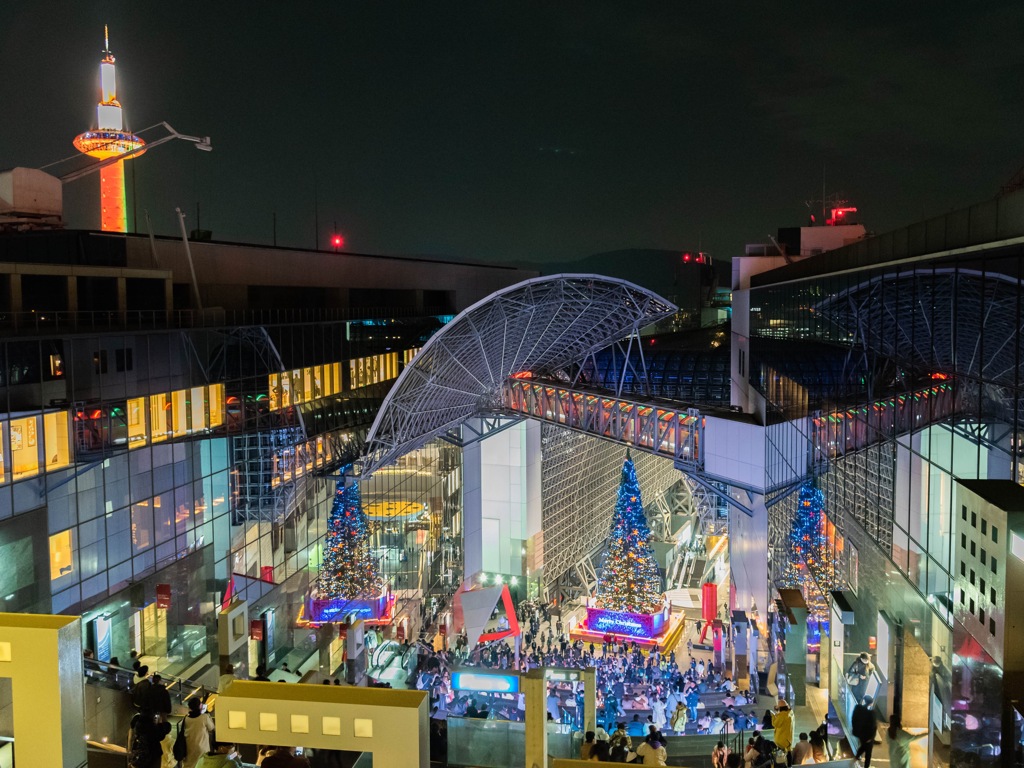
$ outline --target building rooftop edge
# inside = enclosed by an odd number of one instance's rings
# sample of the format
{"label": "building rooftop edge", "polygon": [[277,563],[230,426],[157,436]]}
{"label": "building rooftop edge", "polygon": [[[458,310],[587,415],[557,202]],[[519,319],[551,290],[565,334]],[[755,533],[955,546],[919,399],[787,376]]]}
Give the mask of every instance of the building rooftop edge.
{"label": "building rooftop edge", "polygon": [[990,503],[1007,512],[1024,512],[1024,487],[1014,481],[1006,479],[958,479],[958,484]]}
{"label": "building rooftop edge", "polygon": [[[361,258],[384,259],[398,261],[447,265],[521,272],[529,274],[539,274],[538,270],[511,265],[420,256],[367,253],[348,251],[338,251],[256,243],[216,240],[197,240],[189,239],[190,245],[209,245],[225,247],[263,249],[284,252],[292,252]],[[138,233],[123,233],[89,229],[64,228],[26,231],[0,235],[0,237],[19,236],[44,237],[54,232],[67,233],[79,233],[91,236],[119,238],[135,238],[148,241],[149,235]],[[157,241],[180,242],[180,237],[168,235],[153,235]]]}
{"label": "building rooftop edge", "polygon": [[923,220],[787,265],[751,277],[751,287],[756,288],[838,273],[883,266],[890,263],[966,249],[1024,243],[1024,188],[935,217]]}

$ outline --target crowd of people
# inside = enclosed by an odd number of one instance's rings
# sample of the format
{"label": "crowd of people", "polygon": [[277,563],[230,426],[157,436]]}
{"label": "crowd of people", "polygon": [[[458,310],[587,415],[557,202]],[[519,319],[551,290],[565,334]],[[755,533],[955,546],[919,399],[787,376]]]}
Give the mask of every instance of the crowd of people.
{"label": "crowd of people", "polygon": [[[455,664],[524,672],[541,666],[572,669],[593,667],[596,671],[598,720],[609,733],[621,722],[637,721],[642,727],[652,726],[661,734],[727,734],[752,729],[764,721],[755,712],[757,697],[751,690],[739,690],[727,672],[712,662],[690,656],[681,666],[674,650],[664,651],[656,647],[645,653],[638,644],[606,637],[600,645],[570,639],[560,619],[549,617],[546,607],[527,605],[520,618],[524,630],[519,655],[506,640],[468,651],[462,637],[457,638],[452,652],[434,651],[423,645],[414,687],[429,691],[435,720],[451,715],[510,720],[523,720],[524,704],[515,697],[495,697],[461,694],[451,688],[451,669]],[[566,685],[549,690],[547,707],[551,720],[578,728],[583,726],[582,689]]]}
{"label": "crowd of people", "polygon": [[[709,661],[689,655],[681,664],[674,649],[643,649],[637,644],[606,636],[600,644],[571,639],[559,618],[550,616],[544,606],[521,605],[522,641],[518,652],[505,640],[469,650],[462,637],[456,638],[452,651],[437,651],[421,644],[414,686],[430,693],[433,750],[443,752],[447,717],[458,717],[521,721],[526,718],[523,694],[490,694],[455,690],[452,685],[452,669],[457,666],[524,672],[540,667],[572,669],[595,668],[598,730],[586,732],[581,751],[582,759],[600,761],[634,761],[652,765],[663,764],[666,736],[689,734],[729,734],[762,728],[776,731],[772,747],[788,753],[804,749],[793,738],[793,713],[784,699],[760,717],[756,714],[757,696],[753,691],[739,689],[726,671]],[[579,731],[584,727],[584,695],[582,683],[550,683],[546,703],[549,724]],[[757,749],[753,747],[749,756],[740,756],[740,764],[755,765]],[[767,754],[767,742],[760,742],[761,754]],[[808,734],[802,734],[809,745],[813,742]]]}
{"label": "crowd of people", "polygon": [[[176,725],[171,722],[172,698],[159,673],[150,674],[148,667],[136,660],[129,689],[135,713],[131,720],[127,742],[127,764],[129,768],[240,768],[244,765],[235,744],[217,739],[214,716],[206,710],[208,697],[200,688],[185,700],[189,711]],[[255,764],[261,768],[310,768],[310,761],[291,747],[267,745],[258,748]],[[218,689],[222,690],[236,678],[232,666],[228,665],[218,681]],[[260,665],[253,680],[269,682],[268,670]],[[111,659],[111,668],[119,669],[115,659]]]}
{"label": "crowd of people", "polygon": [[[494,694],[454,690],[452,669],[462,667],[527,672],[535,668],[594,669],[596,682],[597,728],[583,734],[585,701],[583,682],[549,682],[546,701],[548,725],[554,732],[577,732],[580,759],[598,762],[629,762],[646,765],[665,765],[667,735],[753,733],[742,754],[731,754],[723,739],[711,753],[713,768],[766,768],[780,764],[797,765],[829,761],[830,754],[827,725],[795,735],[794,713],[783,698],[759,718],[754,708],[759,701],[755,692],[739,689],[726,671],[710,661],[690,655],[682,661],[673,649],[641,648],[637,643],[606,636],[600,644],[571,639],[560,618],[551,616],[545,606],[520,605],[520,621],[524,631],[518,648],[504,641],[469,648],[465,635],[455,637],[451,650],[437,650],[424,643],[418,644],[417,668],[406,684],[430,693],[431,757],[444,757],[448,717],[518,721],[526,719],[524,694]],[[135,710],[128,739],[128,765],[133,768],[241,768],[242,764],[234,745],[217,741],[215,723],[201,690],[186,699],[188,713],[176,726],[171,723],[172,697],[162,678],[135,659],[128,685]],[[864,695],[852,713],[851,731],[860,746],[856,753],[841,741],[838,751],[869,768],[878,728],[871,698]],[[260,747],[256,764],[269,768],[309,768],[309,760],[286,747]],[[894,718],[887,741],[892,762],[901,768],[907,764],[911,737]],[[119,679],[127,672],[113,659],[92,671]],[[220,691],[237,678],[229,665],[217,683]],[[253,680],[270,681],[268,670],[260,665]]]}

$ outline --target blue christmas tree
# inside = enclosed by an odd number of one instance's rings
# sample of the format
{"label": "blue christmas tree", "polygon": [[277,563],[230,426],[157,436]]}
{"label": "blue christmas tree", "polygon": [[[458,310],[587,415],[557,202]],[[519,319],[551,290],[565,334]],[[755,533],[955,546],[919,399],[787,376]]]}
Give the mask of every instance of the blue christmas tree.
{"label": "blue christmas tree", "polygon": [[649,542],[651,535],[644,513],[639,484],[633,462],[628,454],[623,467],[602,573],[598,585],[598,600],[600,607],[608,610],[641,613],[656,613],[662,610],[664,601],[659,571]]}
{"label": "blue christmas tree", "polygon": [[344,481],[338,481],[328,520],[328,527],[319,575],[319,590],[321,598],[371,598],[381,594],[383,587],[377,564],[370,553],[369,532],[365,516],[361,508],[361,496],[358,482],[354,481],[347,487]]}

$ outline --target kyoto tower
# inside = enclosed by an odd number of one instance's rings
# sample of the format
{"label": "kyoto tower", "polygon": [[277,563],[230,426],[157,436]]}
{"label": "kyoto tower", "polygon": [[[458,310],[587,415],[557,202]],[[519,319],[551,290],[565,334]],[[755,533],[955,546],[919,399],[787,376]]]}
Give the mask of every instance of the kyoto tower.
{"label": "kyoto tower", "polygon": [[[124,130],[122,108],[116,97],[115,59],[109,49],[109,36],[105,25],[105,46],[100,66],[100,100],[97,107],[96,128],[78,135],[73,142],[78,151],[101,160],[131,152],[127,160],[143,154],[144,139]],[[101,227],[102,231],[127,232],[127,226],[123,160],[110,164],[100,169],[101,203]]]}

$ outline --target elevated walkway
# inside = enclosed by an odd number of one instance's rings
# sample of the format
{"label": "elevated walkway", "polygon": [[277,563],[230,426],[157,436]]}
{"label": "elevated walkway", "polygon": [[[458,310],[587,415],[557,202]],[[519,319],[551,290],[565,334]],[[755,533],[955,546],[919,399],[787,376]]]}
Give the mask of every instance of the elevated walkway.
{"label": "elevated walkway", "polygon": [[677,464],[695,470],[702,468],[703,421],[700,411],[666,401],[616,397],[604,392],[595,392],[525,379],[512,378],[506,381],[502,390],[502,402],[507,411],[615,441],[672,459]]}
{"label": "elevated walkway", "polygon": [[[507,415],[528,417],[613,441],[672,459],[677,467],[689,474],[722,481],[762,494],[801,482],[810,472],[807,455],[819,470],[830,460],[862,450],[896,436],[940,422],[960,411],[953,382],[941,381],[905,394],[875,401],[872,405],[847,408],[767,426],[757,425],[750,416],[721,409],[699,409],[688,404],[653,398],[617,397],[607,391],[567,386],[554,382],[514,376],[505,381],[502,391],[502,405]],[[793,445],[793,441],[773,436],[789,429],[799,438],[792,456],[785,456],[773,466],[767,454],[755,455],[766,435],[770,443]],[[759,465],[766,471],[763,480],[755,476]],[[800,440],[812,443],[805,451],[800,445]]]}

